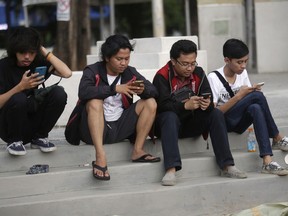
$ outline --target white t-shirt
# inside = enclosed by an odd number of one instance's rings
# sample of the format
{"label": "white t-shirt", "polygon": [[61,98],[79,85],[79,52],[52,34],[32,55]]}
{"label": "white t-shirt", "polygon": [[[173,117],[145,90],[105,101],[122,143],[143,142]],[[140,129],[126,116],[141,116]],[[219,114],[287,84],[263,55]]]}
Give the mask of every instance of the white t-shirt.
{"label": "white t-shirt", "polygon": [[[217,106],[220,106],[226,103],[230,98],[230,96],[226,89],[218,77],[214,72],[210,72],[207,77],[211,87],[213,96],[213,102],[217,104]],[[234,83],[233,84],[229,83],[230,86],[235,95],[243,85],[247,85],[247,86],[251,87],[251,85],[246,68],[240,75],[236,75],[236,79]],[[221,68],[217,69],[217,70],[225,79],[227,81],[224,75],[224,66]]]}
{"label": "white t-shirt", "polygon": [[[105,120],[108,121],[115,121],[119,119],[123,112],[122,101],[122,97],[120,93],[117,93],[116,95],[105,98],[103,103]],[[107,74],[107,79],[110,86],[113,83],[117,76],[112,76]],[[122,83],[121,82],[121,76],[117,83],[118,84]]]}

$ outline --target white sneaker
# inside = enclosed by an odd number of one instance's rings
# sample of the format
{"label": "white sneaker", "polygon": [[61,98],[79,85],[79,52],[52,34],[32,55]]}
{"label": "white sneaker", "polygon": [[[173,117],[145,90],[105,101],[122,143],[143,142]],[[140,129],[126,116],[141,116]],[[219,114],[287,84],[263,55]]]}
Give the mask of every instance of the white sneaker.
{"label": "white sneaker", "polygon": [[262,168],[261,173],[269,174],[273,174],[281,176],[285,176],[288,175],[288,170],[287,170],[279,165],[277,162],[271,161],[273,162],[271,162],[267,165],[263,164]]}
{"label": "white sneaker", "polygon": [[39,139],[35,139],[31,141],[31,148],[40,148],[41,151],[47,153],[47,152],[51,152],[56,150],[56,146],[52,143],[50,142],[48,138],[37,138]]}
{"label": "white sneaker", "polygon": [[7,149],[10,154],[13,155],[17,156],[24,155],[26,154],[26,150],[24,146],[22,141],[16,141],[18,142],[13,142],[9,144],[8,143]]}
{"label": "white sneaker", "polygon": [[176,183],[176,176],[174,172],[167,172],[163,178],[162,179],[162,185],[165,186],[174,186]]}
{"label": "white sneaker", "polygon": [[288,137],[284,136],[286,137],[284,137],[279,141],[277,142],[273,141],[272,144],[272,149],[279,149],[283,151],[288,151]]}

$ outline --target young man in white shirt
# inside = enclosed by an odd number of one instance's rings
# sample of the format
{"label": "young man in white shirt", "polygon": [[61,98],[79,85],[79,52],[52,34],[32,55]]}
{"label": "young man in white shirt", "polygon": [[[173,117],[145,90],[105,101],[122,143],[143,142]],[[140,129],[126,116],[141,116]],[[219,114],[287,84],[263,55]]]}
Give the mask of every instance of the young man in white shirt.
{"label": "young man in white shirt", "polygon": [[272,116],[266,99],[261,90],[261,84],[255,84],[251,85],[246,68],[248,61],[249,50],[246,44],[237,39],[228,39],[223,46],[223,52],[225,65],[217,70],[229,85],[232,91],[233,92],[229,93],[229,87],[225,88],[224,84],[220,80],[220,79],[215,72],[209,73],[208,78],[213,94],[213,101],[216,107],[224,113],[228,132],[242,133],[252,124],[253,124],[257,141],[259,146],[260,157],[263,159],[262,173],[281,175],[288,175],[288,171],[283,168],[276,162],[272,160],[273,153],[270,142],[271,137],[273,140],[272,147],[276,149],[280,149],[284,151],[288,151],[288,138],[281,136]]}

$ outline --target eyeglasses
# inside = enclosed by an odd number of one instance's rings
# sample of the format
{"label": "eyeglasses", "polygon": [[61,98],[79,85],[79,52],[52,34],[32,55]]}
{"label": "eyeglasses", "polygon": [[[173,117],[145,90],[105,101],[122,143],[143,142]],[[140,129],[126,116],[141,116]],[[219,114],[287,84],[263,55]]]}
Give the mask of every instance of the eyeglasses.
{"label": "eyeglasses", "polygon": [[189,68],[189,66],[193,67],[198,66],[198,63],[196,61],[192,63],[186,63],[188,62],[183,63],[179,62],[176,58],[176,62],[181,66],[187,68]]}

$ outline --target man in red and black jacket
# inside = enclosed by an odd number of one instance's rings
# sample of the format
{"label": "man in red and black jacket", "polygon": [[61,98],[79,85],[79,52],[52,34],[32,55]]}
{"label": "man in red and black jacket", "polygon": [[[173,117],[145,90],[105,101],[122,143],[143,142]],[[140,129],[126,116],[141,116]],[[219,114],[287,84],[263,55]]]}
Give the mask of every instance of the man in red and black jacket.
{"label": "man in red and black jacket", "polygon": [[[110,175],[108,171],[106,155],[103,144],[120,142],[125,139],[129,138],[135,134],[135,140],[134,147],[131,158],[133,162],[159,162],[161,158],[152,156],[143,150],[144,143],[155,119],[157,105],[154,98],[158,95],[157,89],[134,68],[128,65],[130,60],[130,54],[133,49],[128,39],[122,35],[113,35],[108,37],[101,47],[102,60],[85,68],[79,86],[79,100],[86,105],[81,115],[80,130],[80,139],[86,143],[94,145],[96,153],[96,160],[92,162],[93,170],[93,176],[100,180],[110,180]],[[141,98],[133,104],[133,95],[137,95]]]}
{"label": "man in red and black jacket", "polygon": [[[175,173],[182,168],[181,159],[178,144],[178,138],[191,137],[207,134],[209,131],[218,166],[220,167],[222,176],[237,178],[247,178],[246,174],[235,167],[233,157],[230,150],[225,122],[222,112],[214,108],[210,85],[202,68],[197,66],[196,57],[197,59],[197,47],[195,43],[189,40],[180,40],[172,45],[170,52],[170,61],[158,71],[154,78],[153,83],[157,88],[159,95],[156,100],[157,102],[156,133],[161,139],[166,173],[162,180],[162,185],[169,185],[171,186],[176,184],[176,178]],[[182,90],[182,94],[187,94],[186,98],[179,99],[179,94],[176,93]]]}

